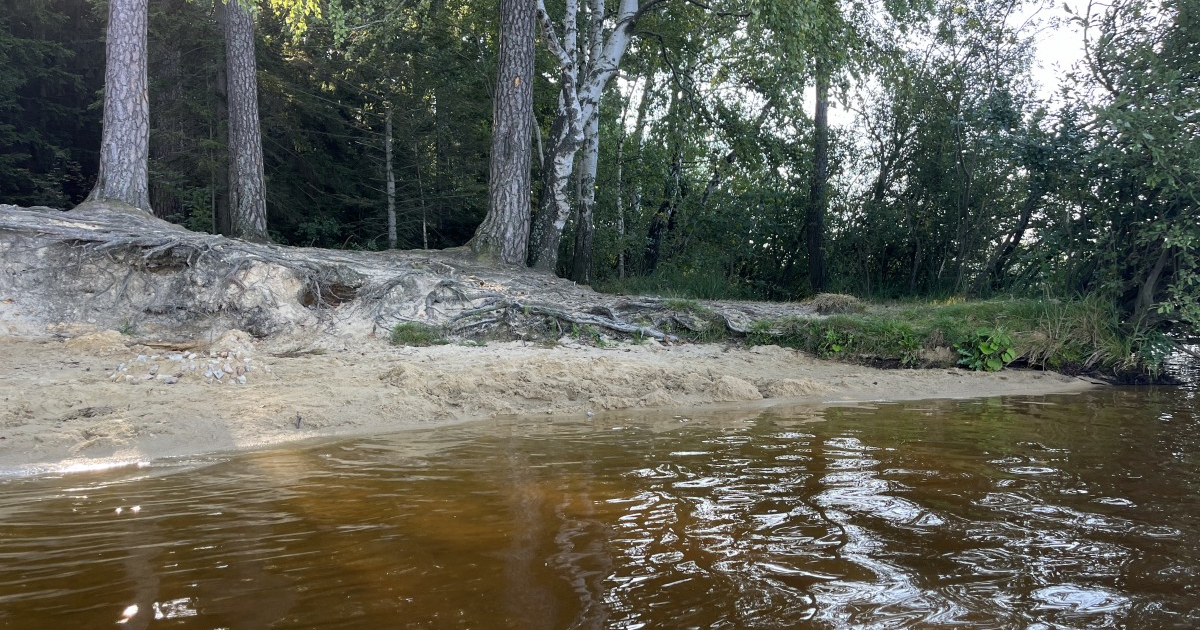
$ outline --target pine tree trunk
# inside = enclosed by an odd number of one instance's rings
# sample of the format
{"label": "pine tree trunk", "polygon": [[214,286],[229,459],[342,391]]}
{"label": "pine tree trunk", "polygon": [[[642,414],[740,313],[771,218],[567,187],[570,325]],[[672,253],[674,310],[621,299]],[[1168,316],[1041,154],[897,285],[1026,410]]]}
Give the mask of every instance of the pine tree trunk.
{"label": "pine tree trunk", "polygon": [[808,209],[806,219],[806,228],[809,278],[812,291],[818,293],[825,290],[826,281],[824,233],[824,220],[828,203],[827,185],[828,181],[828,148],[829,136],[828,121],[829,87],[830,79],[826,64],[819,60],[816,67],[817,73],[816,100],[814,123],[814,162]]}
{"label": "pine tree trunk", "polygon": [[150,213],[148,175],[149,135],[149,115],[147,69],[148,0],[110,0],[107,33],[104,107],[99,170],[96,185],[88,197],[88,201],[118,201]]}
{"label": "pine tree trunk", "polygon": [[[218,160],[214,152],[212,158],[214,178],[213,207],[213,232],[227,236],[232,235],[232,218],[231,214],[232,196],[231,178],[233,165],[231,160],[227,159],[223,163]],[[229,117],[228,80],[226,70],[227,62],[222,58],[216,67],[216,74],[214,85],[216,115],[215,119],[216,127],[212,136],[219,135],[224,138],[227,152],[229,135],[228,131]],[[225,23],[225,5],[218,1],[214,5],[216,19],[221,25]],[[215,141],[211,146],[218,146]]]}
{"label": "pine tree trunk", "polygon": [[386,108],[386,116],[384,144],[387,206],[387,233],[389,249],[395,249],[397,245],[397,225],[395,203],[395,178],[393,168],[393,145],[392,109],[390,103]]}
{"label": "pine tree trunk", "polygon": [[261,133],[259,118],[253,19],[246,9],[238,4],[238,0],[229,0],[225,10],[225,29],[229,111],[229,133],[232,234],[236,237],[265,243],[270,240],[268,235]]}
{"label": "pine tree trunk", "polygon": [[513,264],[524,264],[528,248],[531,192],[530,177],[533,106],[535,4],[529,0],[500,0],[500,55],[493,113],[492,151],[489,184],[489,212],[469,244],[475,254]]}

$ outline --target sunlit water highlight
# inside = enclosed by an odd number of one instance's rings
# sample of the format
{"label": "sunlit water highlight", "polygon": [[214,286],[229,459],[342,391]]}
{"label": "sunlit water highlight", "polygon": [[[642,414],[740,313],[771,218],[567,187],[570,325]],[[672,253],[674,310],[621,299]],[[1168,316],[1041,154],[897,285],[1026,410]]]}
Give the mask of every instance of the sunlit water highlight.
{"label": "sunlit water highlight", "polygon": [[197,464],[168,464],[0,482],[0,627],[5,628],[391,628],[1182,628],[1200,628],[1200,431],[1192,389],[1113,389],[1072,396],[924,402],[853,408],[678,416],[502,420],[301,449],[266,452]]}

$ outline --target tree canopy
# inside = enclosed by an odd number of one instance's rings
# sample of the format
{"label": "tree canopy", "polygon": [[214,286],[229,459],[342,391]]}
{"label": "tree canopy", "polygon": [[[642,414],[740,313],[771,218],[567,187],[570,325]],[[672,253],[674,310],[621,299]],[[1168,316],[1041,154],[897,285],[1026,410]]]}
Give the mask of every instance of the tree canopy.
{"label": "tree canopy", "polygon": [[[530,217],[559,226],[548,268],[613,291],[666,290],[698,297],[799,298],[821,289],[883,297],[1027,293],[1056,296],[1097,295],[1111,302],[1123,325],[1149,336],[1164,331],[1193,335],[1200,325],[1200,193],[1200,1],[1130,0],[1086,5],[1070,14],[1030,0],[927,0],[878,4],[853,1],[665,0],[614,3],[546,1],[534,73]],[[455,0],[261,0],[256,8],[255,46],[270,238],[280,243],[337,248],[385,249],[393,239],[402,248],[460,246],[471,238],[487,213],[494,98],[501,39],[498,3]],[[106,2],[0,0],[0,202],[68,207],[83,200],[96,183]],[[212,1],[165,0],[151,3],[149,20],[150,204],[157,215],[197,230],[220,231],[230,192],[221,35]],[[1057,19],[1084,34],[1084,60],[1065,73],[1060,93],[1051,96],[1034,81],[1036,36]],[[629,38],[609,69],[604,46],[626,25]],[[827,128],[820,123],[814,92],[829,101]],[[607,76],[587,83],[600,65]],[[535,232],[530,248],[546,242]]]}

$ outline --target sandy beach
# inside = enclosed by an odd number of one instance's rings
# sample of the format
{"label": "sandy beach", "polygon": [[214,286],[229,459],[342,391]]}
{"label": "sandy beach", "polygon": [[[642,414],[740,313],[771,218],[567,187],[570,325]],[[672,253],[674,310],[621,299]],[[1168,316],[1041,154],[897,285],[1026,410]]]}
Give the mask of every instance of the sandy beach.
{"label": "sandy beach", "polygon": [[0,474],[20,474],[268,447],[299,441],[386,433],[510,414],[547,416],[716,405],[762,408],[784,404],[827,405],[841,402],[1026,395],[1073,392],[1095,387],[1090,381],[1049,372],[1008,370],[994,375],[957,369],[883,370],[824,360],[779,346],[741,347],[700,344],[619,343],[596,348],[566,337],[557,343],[495,342],[484,345],[446,345],[421,348],[391,346],[384,339],[369,338],[351,343],[331,340],[316,347],[279,339],[265,344],[238,330],[195,343],[141,344],[115,331],[74,331],[47,337],[0,336]]}

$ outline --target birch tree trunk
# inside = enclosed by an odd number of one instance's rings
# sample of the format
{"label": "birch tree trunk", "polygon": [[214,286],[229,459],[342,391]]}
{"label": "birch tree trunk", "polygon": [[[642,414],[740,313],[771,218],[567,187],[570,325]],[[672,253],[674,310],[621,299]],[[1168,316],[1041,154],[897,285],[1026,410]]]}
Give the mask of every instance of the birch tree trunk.
{"label": "birch tree trunk", "polygon": [[238,0],[228,0],[224,14],[229,112],[230,187],[233,236],[253,241],[268,242],[267,219],[261,133],[259,117],[253,18]]}
{"label": "birch tree trunk", "polygon": [[[611,31],[605,35],[605,0],[592,0],[588,7],[590,17],[587,46],[587,64],[582,77],[578,72],[578,0],[567,0],[561,40],[542,0],[538,0],[538,14],[547,46],[559,61],[562,84],[558,118],[562,120],[561,129],[552,147],[544,177],[543,195],[549,198],[549,207],[543,203],[539,246],[531,257],[533,266],[553,272],[558,262],[558,245],[570,211],[568,188],[572,166],[578,149],[588,141],[585,131],[598,122],[600,100],[607,83],[615,74],[632,38],[633,30],[639,14],[639,0],[621,0]],[[583,179],[579,225],[584,234],[577,233],[576,246],[586,243],[589,252],[576,252],[573,268],[573,277],[590,276],[591,247],[594,229],[593,221],[595,168],[593,166],[589,185],[586,170],[581,173]],[[598,155],[598,130],[595,148]]]}
{"label": "birch tree trunk", "polygon": [[584,145],[580,168],[579,220],[576,226],[576,235],[572,274],[571,278],[576,282],[587,285],[591,285],[592,264],[593,260],[595,195],[599,156],[599,115],[596,107],[596,114],[589,119],[584,130]]}
{"label": "birch tree trunk", "polygon": [[475,254],[513,264],[524,264],[527,254],[530,220],[530,188],[531,140],[533,113],[533,80],[535,49],[535,7],[531,0],[500,0],[500,53],[493,114],[492,149],[489,184],[489,212],[468,245]]}
{"label": "birch tree trunk", "polygon": [[386,116],[384,140],[387,211],[387,233],[389,249],[395,249],[397,245],[397,225],[395,203],[395,178],[393,168],[393,145],[392,108],[389,103],[386,107]]}
{"label": "birch tree trunk", "polygon": [[564,97],[560,94],[559,111],[551,127],[550,138],[550,151],[545,155],[542,171],[543,188],[534,232],[535,240],[530,252],[530,266],[554,274],[557,264],[559,247],[564,226],[570,213],[569,184],[574,167],[574,156],[577,150],[577,141],[572,131],[575,124],[571,120],[572,113],[565,108]]}
{"label": "birch tree trunk", "polygon": [[[641,161],[646,125],[648,118],[647,114],[655,87],[654,72],[656,67],[652,65],[646,72],[646,84],[642,91],[641,99],[638,105],[636,120],[632,137],[635,163]],[[640,217],[643,197],[643,177],[634,177],[631,182],[633,189],[630,195],[630,209],[632,219]],[[622,225],[621,233],[622,237],[621,258],[627,259],[626,253],[631,244],[626,234],[628,230]],[[622,265],[622,274],[626,271]]]}
{"label": "birch tree trunk", "polygon": [[119,201],[150,213],[148,180],[149,120],[147,55],[148,0],[110,0],[107,31],[105,83],[100,161],[96,185],[88,197],[88,201]]}

